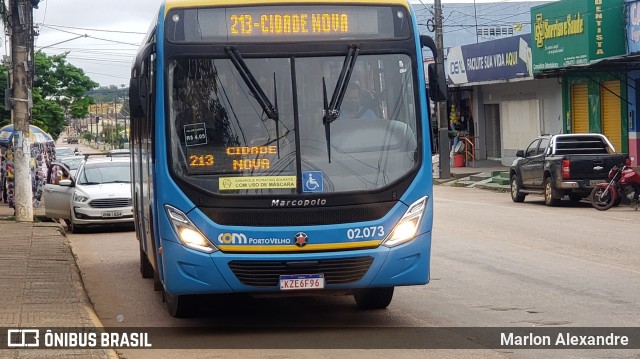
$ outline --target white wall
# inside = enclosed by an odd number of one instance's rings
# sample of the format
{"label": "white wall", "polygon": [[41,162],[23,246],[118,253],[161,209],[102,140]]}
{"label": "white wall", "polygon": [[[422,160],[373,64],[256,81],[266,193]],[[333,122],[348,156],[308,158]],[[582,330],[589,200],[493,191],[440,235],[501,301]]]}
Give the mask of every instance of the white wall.
{"label": "white wall", "polygon": [[532,139],[540,135],[540,131],[539,100],[535,99],[529,100],[502,101],[500,106],[502,149],[518,149],[525,148],[530,143]]}
{"label": "white wall", "polygon": [[[477,104],[475,115],[478,123],[477,128],[484,129],[484,123],[483,104],[500,104],[501,109],[502,163],[509,166],[515,158],[515,152],[520,149],[524,149],[535,137],[544,133],[557,134],[562,132],[562,99],[561,84],[557,78],[551,78],[485,85],[479,86],[476,92]],[[537,113],[529,106],[538,106]],[[481,132],[477,134],[481,137],[485,135]],[[479,146],[485,142],[481,139]]]}

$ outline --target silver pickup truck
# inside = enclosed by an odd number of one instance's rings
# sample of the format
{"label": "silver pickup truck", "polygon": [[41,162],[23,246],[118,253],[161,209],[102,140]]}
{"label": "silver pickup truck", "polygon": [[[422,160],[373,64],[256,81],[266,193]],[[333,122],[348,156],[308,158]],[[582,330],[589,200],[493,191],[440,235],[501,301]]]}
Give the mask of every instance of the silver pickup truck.
{"label": "silver pickup truck", "polygon": [[623,163],[627,160],[627,154],[618,154],[607,138],[600,134],[563,134],[559,135],[544,135],[537,138],[524,150],[520,150],[515,153],[517,157],[510,169],[511,197],[514,202],[523,202],[527,194],[544,195],[545,204],[549,206],[557,205],[562,198],[567,194],[572,201],[577,201],[588,196],[592,189],[596,184],[607,180],[609,170],[615,165]]}

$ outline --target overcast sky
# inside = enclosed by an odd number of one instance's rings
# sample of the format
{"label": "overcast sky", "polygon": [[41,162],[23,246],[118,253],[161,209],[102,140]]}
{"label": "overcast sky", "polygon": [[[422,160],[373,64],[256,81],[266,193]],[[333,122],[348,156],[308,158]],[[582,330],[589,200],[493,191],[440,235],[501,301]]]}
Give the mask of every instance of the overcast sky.
{"label": "overcast sky", "polygon": [[[113,85],[123,85],[128,86],[131,63],[139,45],[149,27],[151,20],[159,9],[162,0],[108,0],[104,1],[86,0],[44,0],[39,4],[39,8],[34,10],[34,22],[38,27],[39,35],[36,39],[36,50],[40,49],[48,54],[56,54],[68,52],[67,58],[70,63],[84,70],[87,75],[102,86]],[[77,37],[86,35],[90,37]]]}
{"label": "overcast sky", "polygon": [[[68,52],[67,60],[73,65],[83,69],[87,75],[102,86],[113,85],[124,85],[128,87],[131,62],[136,51],[146,32],[153,17],[159,9],[162,0],[43,0],[34,12],[34,22],[38,27],[39,35],[36,39],[36,49],[41,49],[49,55]],[[473,0],[442,0],[442,4],[451,3],[473,3]],[[477,4],[497,1],[476,0]],[[434,1],[422,0],[426,4],[430,4]],[[496,2],[514,2],[510,0],[500,0]],[[410,0],[419,4],[421,0]]]}

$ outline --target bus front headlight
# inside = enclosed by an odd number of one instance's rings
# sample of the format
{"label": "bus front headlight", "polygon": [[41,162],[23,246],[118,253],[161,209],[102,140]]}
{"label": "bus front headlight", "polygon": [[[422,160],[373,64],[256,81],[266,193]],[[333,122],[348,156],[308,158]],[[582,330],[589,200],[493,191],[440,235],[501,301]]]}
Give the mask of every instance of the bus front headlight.
{"label": "bus front headlight", "polygon": [[178,238],[183,245],[192,249],[207,253],[211,253],[218,250],[207,238],[191,221],[183,212],[169,205],[165,205],[165,209],[168,217]]}
{"label": "bus front headlight", "polygon": [[414,238],[419,227],[425,210],[427,206],[428,197],[425,196],[413,203],[408,209],[389,235],[387,237],[382,244],[388,247],[393,247],[408,242]]}

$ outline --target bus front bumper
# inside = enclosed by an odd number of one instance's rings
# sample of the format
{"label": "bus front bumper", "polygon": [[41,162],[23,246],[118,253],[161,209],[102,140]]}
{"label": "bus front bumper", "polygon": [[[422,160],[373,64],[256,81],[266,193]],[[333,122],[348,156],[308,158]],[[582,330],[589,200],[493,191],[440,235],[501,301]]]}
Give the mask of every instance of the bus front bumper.
{"label": "bus front bumper", "polygon": [[[254,254],[231,254],[218,251],[211,254],[206,254],[189,249],[173,241],[162,239],[162,250],[163,279],[166,291],[172,295],[230,293],[286,293],[279,288],[279,276],[295,274],[323,274],[325,281],[324,291],[348,291],[358,288],[386,287],[427,284],[429,280],[431,232],[427,232],[404,244],[393,248],[382,246],[372,249],[308,253]],[[322,289],[315,289],[311,291],[322,291]]]}

